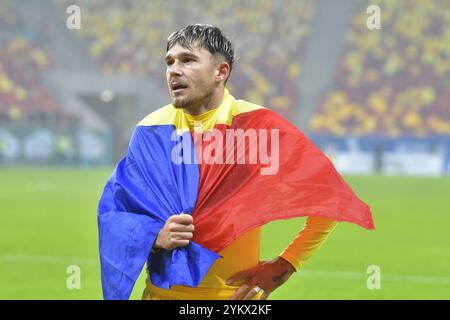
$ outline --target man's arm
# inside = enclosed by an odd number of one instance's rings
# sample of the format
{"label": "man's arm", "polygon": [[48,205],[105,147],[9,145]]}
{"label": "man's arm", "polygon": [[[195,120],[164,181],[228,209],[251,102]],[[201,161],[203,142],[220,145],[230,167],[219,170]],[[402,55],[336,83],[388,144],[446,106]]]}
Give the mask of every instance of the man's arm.
{"label": "man's arm", "polygon": [[310,258],[315,251],[323,244],[329,235],[334,229],[337,223],[335,220],[321,217],[308,217],[304,227],[296,237],[279,256],[291,263],[297,272],[305,261]]}
{"label": "man's arm", "polygon": [[292,274],[319,248],[336,225],[336,221],[320,217],[308,217],[304,227],[297,236],[279,256],[273,260],[260,263],[257,267],[242,271],[232,276],[227,282],[228,285],[243,279],[247,281],[237,289],[231,299],[241,299],[245,300],[253,298],[258,292],[260,287],[264,292],[261,297],[261,300],[265,300],[273,291],[287,281]]}

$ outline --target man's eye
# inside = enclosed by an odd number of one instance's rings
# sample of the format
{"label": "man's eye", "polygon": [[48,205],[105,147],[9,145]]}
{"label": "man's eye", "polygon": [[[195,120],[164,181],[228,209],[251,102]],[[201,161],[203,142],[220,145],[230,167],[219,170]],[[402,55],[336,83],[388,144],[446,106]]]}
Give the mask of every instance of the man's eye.
{"label": "man's eye", "polygon": [[173,64],[173,61],[171,60],[167,61],[166,60],[166,65],[169,66]]}

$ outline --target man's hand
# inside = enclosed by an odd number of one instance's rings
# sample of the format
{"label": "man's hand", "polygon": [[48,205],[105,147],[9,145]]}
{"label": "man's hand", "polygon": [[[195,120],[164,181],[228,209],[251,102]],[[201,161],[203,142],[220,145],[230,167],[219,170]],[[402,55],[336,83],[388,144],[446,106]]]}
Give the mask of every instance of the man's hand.
{"label": "man's hand", "polygon": [[267,300],[268,296],[277,288],[285,282],[286,282],[295,270],[293,266],[287,261],[280,257],[273,259],[275,260],[260,262],[259,265],[253,268],[245,270],[234,275],[227,280],[227,285],[229,285],[240,280],[246,280],[246,282],[239,287],[230,299],[233,300],[248,300],[254,297],[259,292],[258,288],[262,289],[263,293],[260,300]]}
{"label": "man's hand", "polygon": [[163,227],[159,232],[156,240],[153,247],[156,249],[161,249],[172,250],[176,248],[189,245],[190,241],[193,237],[194,226],[193,223],[193,217],[188,214],[171,215]]}

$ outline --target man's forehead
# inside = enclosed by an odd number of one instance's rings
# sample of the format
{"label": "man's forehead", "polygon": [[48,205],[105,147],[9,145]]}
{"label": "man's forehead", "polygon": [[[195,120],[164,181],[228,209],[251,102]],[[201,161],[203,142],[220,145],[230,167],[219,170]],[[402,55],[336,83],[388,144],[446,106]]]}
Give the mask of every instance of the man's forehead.
{"label": "man's forehead", "polygon": [[196,44],[191,45],[191,49],[189,48],[184,47],[179,44],[175,44],[166,54],[166,58],[170,56],[173,57],[173,56],[182,55],[186,54],[199,56],[204,55],[210,54],[209,51],[202,48]]}

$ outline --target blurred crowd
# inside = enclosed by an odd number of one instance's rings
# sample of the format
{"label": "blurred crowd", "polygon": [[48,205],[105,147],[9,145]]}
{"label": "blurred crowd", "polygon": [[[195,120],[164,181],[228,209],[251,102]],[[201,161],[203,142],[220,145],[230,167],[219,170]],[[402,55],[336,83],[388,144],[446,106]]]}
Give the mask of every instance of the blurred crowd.
{"label": "blurred crowd", "polygon": [[59,110],[56,102],[43,87],[41,80],[41,71],[49,67],[50,63],[48,55],[39,47],[30,43],[25,37],[17,36],[0,43],[0,113],[7,114],[13,119],[17,119],[30,113],[40,112],[49,113],[54,112]]}
{"label": "blurred crowd", "polygon": [[[322,100],[315,115],[311,118],[311,129],[316,133],[338,136],[351,135],[359,136],[370,135],[384,135],[392,137],[405,136],[450,135],[450,38],[450,0],[430,1],[417,0],[399,1],[381,0],[376,1],[363,2],[354,13],[346,37],[345,49],[335,76],[334,83]],[[377,4],[382,8],[381,13],[382,29],[369,31],[366,27],[366,9],[369,4]]]}
{"label": "blurred crowd", "polygon": [[91,56],[106,74],[131,74],[143,76],[150,76],[157,79],[162,89],[166,89],[164,56],[168,36],[178,29],[194,22],[217,25],[232,39],[235,45],[236,64],[228,85],[232,93],[236,96],[274,109],[287,117],[299,103],[297,83],[301,70],[302,56],[306,41],[311,30],[311,22],[315,8],[314,1],[307,0],[271,1],[250,0],[246,1],[211,1],[201,0],[188,2],[172,1],[134,1],[86,0],[77,2],[84,12],[83,19],[82,35],[88,42]]}
{"label": "blurred crowd", "polygon": [[108,152],[104,137],[105,133],[95,132],[84,127],[77,116],[66,114],[45,88],[42,82],[42,71],[50,67],[51,63],[49,56],[42,48],[32,43],[25,37],[18,35],[0,40],[0,163],[76,164],[104,164]]}
{"label": "blurred crowd", "polygon": [[[302,104],[298,89],[304,55],[313,26],[313,19],[319,5],[313,0],[258,1],[217,1],[199,0],[187,2],[155,0],[66,0],[53,2],[65,18],[68,4],[78,4],[82,11],[82,29],[77,33],[86,44],[91,58],[105,75],[125,75],[149,77],[158,83],[162,91],[166,89],[164,60],[167,38],[172,32],[194,22],[218,25],[235,43],[235,67],[227,85],[234,96],[271,108],[288,119]],[[310,122],[312,133],[341,137],[381,135],[390,137],[444,135],[450,135],[450,10],[450,0],[414,0],[402,1],[380,0],[362,0],[356,7],[350,20],[341,56],[339,57],[333,83],[326,89]],[[0,160],[27,158],[27,139],[35,134],[49,143],[52,161],[56,159],[82,159],[84,144],[101,149],[96,142],[103,133],[87,132],[79,118],[65,113],[43,84],[42,74],[53,66],[51,56],[30,33],[20,27],[20,21],[16,12],[17,4],[9,0],[0,0]],[[381,30],[368,30],[366,26],[367,8],[371,3],[381,6]],[[34,150],[42,153],[44,147]]]}
{"label": "blurred crowd", "polygon": [[46,165],[53,164],[65,165],[78,164],[93,165],[106,164],[110,159],[110,152],[108,143],[112,143],[107,133],[80,126],[80,120],[76,117],[61,113],[29,112],[23,117],[12,119],[0,114],[0,163],[17,164],[33,163]]}
{"label": "blurred crowd", "polygon": [[9,28],[16,27],[18,22],[18,18],[11,1],[9,0],[0,0],[0,28]]}

